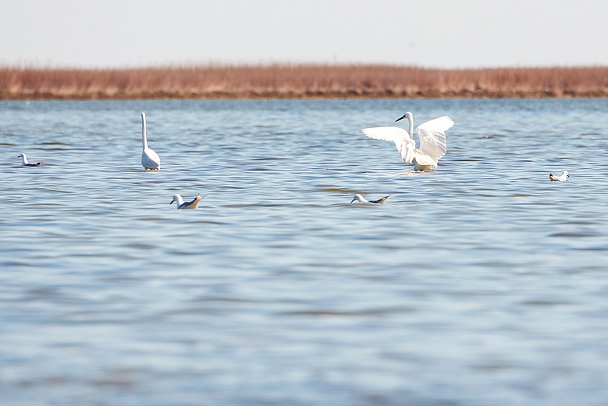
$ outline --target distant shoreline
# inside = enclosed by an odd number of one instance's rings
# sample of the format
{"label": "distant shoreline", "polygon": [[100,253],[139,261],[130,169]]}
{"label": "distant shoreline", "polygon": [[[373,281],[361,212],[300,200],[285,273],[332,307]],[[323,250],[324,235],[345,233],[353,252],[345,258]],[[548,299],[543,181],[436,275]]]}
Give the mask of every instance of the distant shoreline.
{"label": "distant shoreline", "polygon": [[211,65],[110,69],[23,68],[0,67],[0,100],[58,100],[67,99],[88,100],[173,99],[350,99],[373,98],[552,98],[608,97],[608,67],[566,67],[455,69],[451,70],[389,65],[327,65],[305,64],[239,65]]}

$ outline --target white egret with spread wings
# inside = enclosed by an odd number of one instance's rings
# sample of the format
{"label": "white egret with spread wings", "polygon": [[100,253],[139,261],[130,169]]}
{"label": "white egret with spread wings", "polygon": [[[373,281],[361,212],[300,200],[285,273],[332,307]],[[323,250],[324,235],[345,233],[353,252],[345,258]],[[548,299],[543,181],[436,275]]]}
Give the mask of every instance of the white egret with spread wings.
{"label": "white egret with spread wings", "polygon": [[363,134],[371,138],[394,142],[402,158],[406,164],[413,164],[416,171],[424,171],[437,168],[438,160],[446,154],[447,148],[447,142],[445,132],[454,125],[454,121],[448,116],[444,116],[424,123],[418,126],[416,130],[420,141],[420,146],[416,149],[416,143],[414,139],[413,130],[414,126],[412,112],[407,112],[395,122],[407,117],[409,124],[409,132],[402,128],[398,127],[378,127],[366,128],[362,130]]}

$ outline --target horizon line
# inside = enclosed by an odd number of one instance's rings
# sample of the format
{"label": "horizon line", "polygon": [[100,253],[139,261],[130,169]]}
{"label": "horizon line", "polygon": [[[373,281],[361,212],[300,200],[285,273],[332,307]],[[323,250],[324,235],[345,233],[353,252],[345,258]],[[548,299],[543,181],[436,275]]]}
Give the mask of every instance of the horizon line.
{"label": "horizon line", "polygon": [[288,61],[250,62],[222,62],[214,61],[202,62],[168,63],[134,65],[100,66],[61,65],[32,63],[4,63],[0,61],[0,69],[31,70],[68,70],[91,71],[111,71],[177,69],[207,69],[230,68],[274,68],[279,67],[283,68],[322,67],[366,67],[403,68],[434,71],[474,71],[508,69],[512,70],[537,69],[576,69],[607,68],[608,64],[558,65],[560,64],[546,65],[492,65],[472,67],[440,67],[411,64],[406,64],[379,62],[292,62]]}

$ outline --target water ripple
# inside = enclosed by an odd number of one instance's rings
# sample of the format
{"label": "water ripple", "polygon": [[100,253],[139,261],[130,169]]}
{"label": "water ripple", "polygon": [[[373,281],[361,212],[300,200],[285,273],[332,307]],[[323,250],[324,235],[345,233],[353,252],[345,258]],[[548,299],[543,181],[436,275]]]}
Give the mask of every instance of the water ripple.
{"label": "water ripple", "polygon": [[[606,303],[608,250],[606,200],[607,172],[602,153],[608,146],[608,99],[550,100],[406,100],[388,100],[176,101],[32,101],[26,109],[21,101],[1,101],[0,120],[6,128],[0,136],[0,186],[0,323],[0,385],[2,405],[112,404],[147,405],[208,403],[213,405],[318,404],[510,405],[599,404],[608,398]],[[420,122],[449,113],[457,123],[448,133],[448,152],[434,173],[417,174],[403,164],[393,145],[364,138],[359,129],[373,125],[390,125],[407,107]],[[139,112],[148,112],[150,141],[164,163],[161,172],[142,170]],[[197,211],[176,210],[169,202],[176,192],[183,196],[206,195]],[[382,206],[349,204],[354,193],[392,197]],[[19,152],[46,163],[40,168],[20,168]],[[548,182],[548,172],[571,171],[568,183]]]}

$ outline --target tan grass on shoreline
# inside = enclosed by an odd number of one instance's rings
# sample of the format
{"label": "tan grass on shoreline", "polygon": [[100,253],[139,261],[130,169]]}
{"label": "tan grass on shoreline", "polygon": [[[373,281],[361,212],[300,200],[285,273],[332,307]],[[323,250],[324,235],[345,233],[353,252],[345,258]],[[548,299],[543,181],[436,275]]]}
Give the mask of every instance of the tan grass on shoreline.
{"label": "tan grass on shoreline", "polygon": [[499,98],[548,97],[608,97],[608,67],[585,67],[509,68],[449,70],[387,65],[309,65],[276,64],[272,65],[213,65],[186,67],[169,67],[122,69],[53,69],[0,67],[0,100],[27,99],[212,99],[309,98]]}

